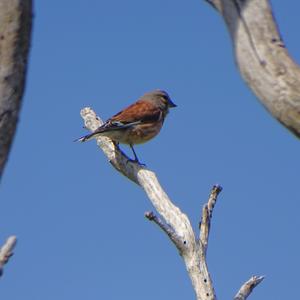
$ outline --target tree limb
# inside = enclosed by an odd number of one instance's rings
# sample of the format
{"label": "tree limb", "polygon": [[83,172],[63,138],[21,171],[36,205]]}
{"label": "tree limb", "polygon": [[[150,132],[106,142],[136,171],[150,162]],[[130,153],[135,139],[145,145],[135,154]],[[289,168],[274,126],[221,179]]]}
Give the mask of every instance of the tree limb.
{"label": "tree limb", "polygon": [[0,0],[0,26],[1,30],[0,37],[0,178],[1,178],[13,139],[17,124],[20,107],[25,85],[25,79],[30,42],[32,19],[32,0]]}
{"label": "tree limb", "polygon": [[297,136],[300,137],[300,69],[290,56],[286,48],[278,31],[269,0],[205,0],[209,3],[219,12],[224,19],[232,40],[236,62],[243,78],[249,87],[267,109],[276,119]]}
{"label": "tree limb", "polygon": [[158,217],[152,212],[147,212],[146,211],[145,216],[149,221],[153,221],[156,224],[167,234],[171,241],[172,241],[179,251],[180,255],[182,255],[182,252],[186,249],[184,248],[185,244],[185,241],[183,241],[179,238],[171,227],[166,224]]}
{"label": "tree limb", "polygon": [[[180,252],[183,258],[194,288],[198,300],[212,300],[216,299],[213,290],[209,284],[207,277],[203,277],[201,272],[202,264],[200,264],[199,247],[189,220],[185,214],[176,206],[171,201],[159,183],[155,173],[145,167],[131,161],[128,158],[111,140],[105,137],[97,137],[97,143],[109,160],[112,165],[121,173],[128,178],[142,187],[150,200],[157,211],[163,218],[169,228],[169,234],[172,230],[172,236],[176,237],[176,245]],[[81,110],[81,115],[84,120],[85,127],[91,131],[93,131],[103,123],[101,119],[97,117],[94,111],[90,108],[85,108]],[[162,225],[163,223],[160,219],[156,219],[152,216],[149,216],[166,232],[168,231],[166,225]]]}
{"label": "tree limb", "polygon": [[207,247],[210,228],[210,226],[212,215],[213,210],[217,200],[218,194],[222,191],[222,187],[218,185],[214,185],[212,189],[207,203],[204,204],[202,211],[202,218],[200,224],[200,241],[202,245],[204,253],[206,254]]}
{"label": "tree limb", "polygon": [[244,283],[236,295],[235,294],[234,300],[244,300],[248,298],[248,297],[256,286],[264,279],[264,276],[252,276],[248,281]]}
{"label": "tree limb", "polygon": [[18,239],[14,236],[10,236],[6,241],[4,245],[1,247],[0,252],[0,276],[4,275],[3,274],[3,268],[13,254],[13,250],[16,244],[17,240]]}
{"label": "tree limb", "polygon": [[[192,227],[187,216],[180,211],[180,209],[173,204],[159,183],[157,178],[154,172],[146,168],[146,167],[133,162],[109,139],[105,137],[99,137],[96,139],[98,145],[102,150],[116,170],[117,170],[125,176],[142,187],[156,209],[166,222],[168,224],[174,228],[177,235],[183,239],[181,240],[186,240],[192,243],[194,239]],[[85,127],[91,131],[93,131],[100,126],[103,122],[95,113],[91,108],[85,108],[81,111],[81,115],[85,123]]]}
{"label": "tree limb", "polygon": [[[197,300],[216,300],[216,297],[212,281],[209,274],[206,259],[206,252],[211,219],[214,206],[218,195],[221,191],[222,187],[215,185],[212,189],[207,204],[204,205],[202,220],[200,227],[200,238],[196,240],[194,232],[187,216],[176,206],[171,201],[159,183],[155,173],[147,168],[129,160],[129,159],[109,138],[103,137],[96,137],[97,143],[109,160],[112,165],[122,174],[143,188],[155,208],[163,219],[163,220],[150,211],[144,215],[151,221],[155,222],[168,236],[178,249],[183,259],[194,289],[195,291]],[[81,110],[81,115],[84,120],[85,127],[90,131],[94,131],[103,123],[101,119],[97,117],[94,111],[90,108],[85,108]]]}

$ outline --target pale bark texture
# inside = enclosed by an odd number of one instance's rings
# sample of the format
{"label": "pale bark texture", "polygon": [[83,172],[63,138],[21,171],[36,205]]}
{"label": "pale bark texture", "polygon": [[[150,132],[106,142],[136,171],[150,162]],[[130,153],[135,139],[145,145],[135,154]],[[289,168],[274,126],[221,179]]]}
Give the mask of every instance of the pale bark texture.
{"label": "pale bark texture", "polygon": [[300,137],[300,71],[299,67],[290,56],[278,31],[269,0],[205,0],[213,5],[223,18],[226,24],[232,40],[236,62],[243,78],[249,87],[260,100],[267,109],[276,119],[297,136]]}
{"label": "pale bark texture", "polygon": [[[167,235],[177,248],[184,262],[195,292],[197,300],[217,300],[216,296],[206,261],[206,255],[212,215],[218,196],[222,189],[219,185],[213,186],[207,203],[203,206],[201,221],[199,225],[200,233],[200,237],[196,239],[196,235],[193,230],[190,222],[188,218],[178,207],[173,204],[171,200],[161,186],[154,172],[143,166],[131,161],[109,138],[99,136],[96,140],[98,145],[103,151],[108,158],[111,164],[122,174],[143,188],[151,202],[161,217],[156,216],[154,212],[146,212],[145,215],[147,219],[157,224]],[[81,113],[85,126],[88,130],[93,131],[99,127],[103,123],[91,108],[84,108]]]}
{"label": "pale bark texture", "polygon": [[0,276],[2,276],[3,272],[4,265],[8,262],[10,258],[13,254],[13,250],[16,244],[17,240],[18,239],[14,236],[10,236],[6,241],[2,247],[0,249]]}
{"label": "pale bark texture", "polygon": [[234,300],[245,300],[250,295],[252,291],[264,278],[264,276],[252,276],[248,281],[244,283],[236,295],[235,294]]}
{"label": "pale bark texture", "polygon": [[[24,91],[28,56],[30,44],[32,21],[32,0],[0,0],[0,179],[1,179],[11,146],[16,129],[22,98]],[[10,236],[0,250],[0,276],[2,275],[4,266],[12,255],[17,240],[15,236]]]}
{"label": "pale bark texture", "polygon": [[21,106],[21,101],[24,90],[28,56],[30,44],[32,17],[32,0],[0,0],[0,180],[3,173],[15,132],[18,120],[19,111]]}

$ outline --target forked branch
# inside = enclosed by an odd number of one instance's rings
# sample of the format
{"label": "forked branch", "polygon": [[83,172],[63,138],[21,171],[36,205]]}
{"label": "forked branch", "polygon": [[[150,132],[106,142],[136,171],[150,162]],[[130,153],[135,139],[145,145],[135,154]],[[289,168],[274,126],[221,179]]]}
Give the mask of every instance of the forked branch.
{"label": "forked branch", "polygon": [[[212,188],[208,201],[204,206],[200,229],[200,238],[196,239],[193,229],[187,216],[176,206],[171,201],[159,183],[155,173],[147,168],[131,161],[111,140],[105,137],[97,137],[97,144],[108,158],[110,162],[118,171],[131,180],[142,187],[155,208],[162,219],[150,211],[145,214],[148,220],[152,221],[161,228],[175,245],[179,251],[183,259],[194,289],[195,291],[197,300],[216,300],[216,296],[208,270],[206,260],[206,253],[213,209],[217,200],[218,195],[222,189],[220,186],[216,185]],[[81,113],[85,126],[88,130],[93,131],[103,123],[101,119],[97,117],[94,111],[90,108],[84,108]]]}
{"label": "forked branch", "polygon": [[182,241],[176,234],[172,228],[157,216],[153,213],[155,212],[147,212],[146,211],[145,216],[149,221],[152,221],[160,227],[167,235],[177,248],[179,251],[181,255],[185,248],[183,246],[185,245],[185,241],[182,242]]}

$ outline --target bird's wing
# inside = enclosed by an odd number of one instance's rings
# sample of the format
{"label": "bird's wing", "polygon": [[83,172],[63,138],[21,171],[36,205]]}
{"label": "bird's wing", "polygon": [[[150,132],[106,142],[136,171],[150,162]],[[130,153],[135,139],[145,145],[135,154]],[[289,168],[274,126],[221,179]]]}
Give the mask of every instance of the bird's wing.
{"label": "bird's wing", "polygon": [[119,126],[124,126],[129,127],[127,126],[135,125],[141,123],[145,123],[158,121],[162,116],[162,114],[161,109],[146,101],[140,100],[118,113],[108,120],[110,123]]}
{"label": "bird's wing", "polygon": [[148,102],[143,100],[140,100],[133,104],[116,114],[105,122],[104,124],[97,129],[94,133],[99,133],[112,130],[116,130],[125,129],[138,124],[155,122],[163,117],[162,111],[158,108]]}

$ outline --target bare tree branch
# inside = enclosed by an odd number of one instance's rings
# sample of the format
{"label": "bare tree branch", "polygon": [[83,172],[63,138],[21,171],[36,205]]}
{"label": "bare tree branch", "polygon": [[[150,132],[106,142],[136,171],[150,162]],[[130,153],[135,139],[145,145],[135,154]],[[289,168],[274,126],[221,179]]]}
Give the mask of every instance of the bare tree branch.
{"label": "bare tree branch", "polygon": [[[181,253],[194,288],[198,300],[216,300],[214,292],[210,283],[209,277],[205,272],[205,276],[201,273],[204,265],[200,263],[199,249],[199,245],[196,241],[192,227],[188,218],[178,207],[173,204],[159,183],[154,172],[138,164],[128,160],[128,157],[123,154],[120,150],[110,139],[103,137],[97,137],[97,144],[103,151],[108,158],[110,162],[118,171],[143,188],[156,210],[161,215],[171,231],[173,231],[172,235],[177,238],[176,245]],[[84,120],[85,127],[93,132],[102,122],[91,108],[85,108],[81,111],[81,115]],[[157,219],[150,216],[165,232],[167,230],[164,224]],[[178,245],[182,242],[182,246]]]}
{"label": "bare tree branch", "polygon": [[25,84],[25,78],[27,66],[27,61],[30,43],[32,18],[32,0],[0,0],[0,26],[1,30],[0,37],[0,179],[3,172],[8,156],[15,132]]}
{"label": "bare tree branch", "polygon": [[300,69],[290,56],[286,48],[278,31],[269,0],[205,0],[215,7],[224,19],[232,39],[236,62],[243,78],[249,87],[273,116],[281,123],[300,138]]}
{"label": "bare tree branch", "polygon": [[264,276],[252,276],[248,281],[244,283],[236,295],[235,294],[234,300],[244,300],[248,298],[248,297],[256,286],[264,279]]}
{"label": "bare tree branch", "polygon": [[4,265],[8,262],[9,258],[13,255],[13,250],[16,244],[17,240],[18,239],[14,236],[10,236],[6,241],[5,244],[1,247],[0,252],[0,276],[4,275],[3,274],[3,269]]}
{"label": "bare tree branch", "polygon": [[[173,227],[177,235],[181,237],[183,240],[187,240],[190,242],[194,242],[194,237],[192,227],[186,215],[180,211],[180,209],[173,204],[159,183],[155,173],[145,167],[131,161],[128,158],[111,140],[105,137],[97,137],[97,145],[102,149],[104,153],[108,158],[111,164],[120,172],[125,176],[142,187],[156,209],[168,224]],[[85,122],[85,127],[90,130],[93,131],[103,123],[91,108],[85,108],[80,112]]]}
{"label": "bare tree branch", "polygon": [[[183,259],[194,289],[195,291],[197,300],[216,300],[216,297],[213,285],[208,269],[206,261],[206,254],[210,225],[213,210],[218,195],[221,191],[222,187],[215,185],[212,189],[207,204],[204,205],[202,220],[200,227],[200,238],[196,240],[192,227],[188,218],[178,207],[174,205],[160,185],[154,172],[145,167],[131,161],[128,158],[110,139],[103,137],[97,137],[97,143],[109,160],[112,165],[122,174],[143,188],[156,210],[163,218],[162,220],[151,211],[144,215],[151,221],[155,222],[168,236],[178,249]],[[103,123],[91,108],[85,108],[81,110],[81,115],[84,120],[85,127],[92,132]]]}
{"label": "bare tree branch", "polygon": [[146,211],[145,216],[149,221],[153,221],[155,223],[167,234],[170,239],[174,244],[176,246],[180,253],[181,256],[185,249],[184,247],[185,245],[185,241],[182,241],[176,234],[172,228],[166,224],[158,217],[152,212],[147,212]]}
{"label": "bare tree branch", "polygon": [[200,241],[202,245],[204,253],[206,254],[207,247],[208,243],[208,239],[210,230],[210,226],[212,215],[213,209],[216,203],[218,195],[222,191],[222,187],[218,185],[214,185],[212,189],[207,203],[204,204],[202,211],[202,218],[200,224]]}

